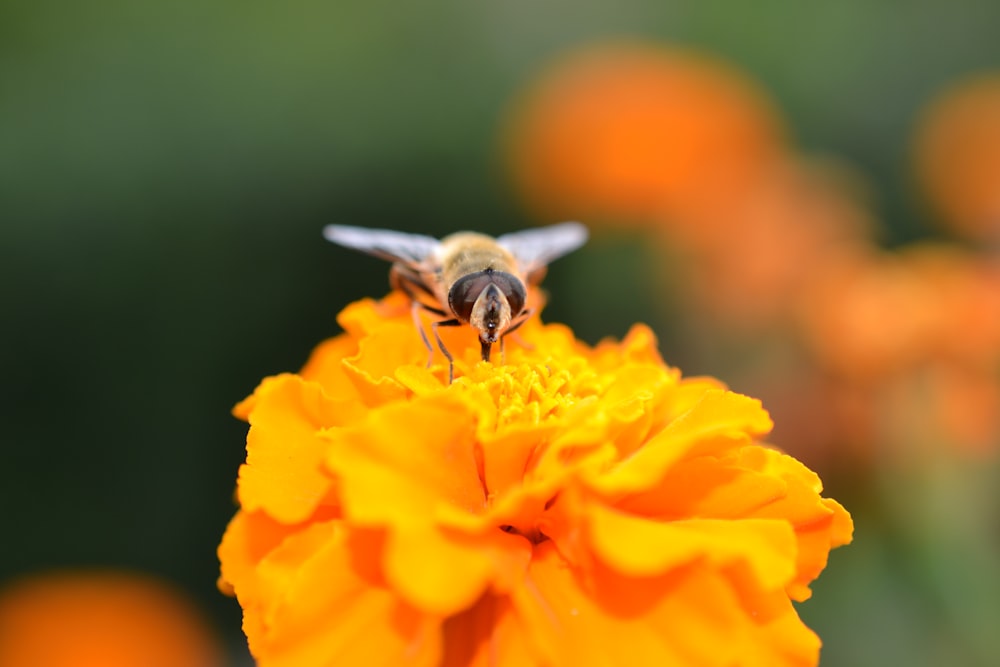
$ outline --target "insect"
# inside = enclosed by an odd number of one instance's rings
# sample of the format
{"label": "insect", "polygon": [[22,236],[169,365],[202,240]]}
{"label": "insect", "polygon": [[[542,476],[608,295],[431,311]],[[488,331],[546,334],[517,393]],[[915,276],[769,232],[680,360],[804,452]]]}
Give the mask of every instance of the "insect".
{"label": "insect", "polygon": [[391,262],[390,285],[410,296],[413,320],[429,353],[428,367],[433,357],[433,349],[420,320],[419,311],[423,309],[443,319],[432,322],[431,326],[437,345],[449,362],[449,384],[453,378],[453,359],[438,335],[438,327],[470,325],[478,332],[482,359],[489,362],[492,345],[499,341],[502,355],[504,337],[522,325],[534,312],[526,306],[528,289],[537,285],[545,275],[548,263],[586,243],[588,230],[579,223],[567,222],[546,227],[507,234],[496,238],[473,232],[458,232],[440,240],[427,236],[387,230],[328,224],[323,231],[324,237],[331,242],[369,254]]}

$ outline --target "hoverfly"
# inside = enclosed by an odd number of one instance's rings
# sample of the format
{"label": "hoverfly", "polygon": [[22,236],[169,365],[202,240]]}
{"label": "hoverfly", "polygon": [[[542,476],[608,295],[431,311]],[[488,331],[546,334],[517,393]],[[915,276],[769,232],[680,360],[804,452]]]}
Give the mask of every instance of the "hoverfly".
{"label": "hoverfly", "polygon": [[587,229],[579,223],[568,222],[550,226],[507,234],[496,238],[473,232],[458,232],[440,240],[427,236],[380,229],[371,229],[339,225],[327,225],[323,231],[324,237],[331,242],[369,254],[391,262],[390,285],[410,297],[412,318],[429,353],[428,367],[433,357],[433,349],[419,317],[419,311],[423,309],[442,319],[432,322],[431,326],[437,345],[449,362],[449,384],[453,378],[453,359],[438,334],[438,327],[470,325],[478,332],[483,361],[489,361],[492,345],[499,341],[502,355],[504,337],[522,325],[534,312],[526,306],[528,288],[536,286],[544,276],[549,262],[580,247],[588,239]]}

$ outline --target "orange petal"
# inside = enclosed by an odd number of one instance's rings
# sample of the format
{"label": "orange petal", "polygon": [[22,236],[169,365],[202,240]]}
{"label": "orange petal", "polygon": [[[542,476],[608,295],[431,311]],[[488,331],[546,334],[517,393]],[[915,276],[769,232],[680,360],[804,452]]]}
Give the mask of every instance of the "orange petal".
{"label": "orange petal", "polygon": [[710,518],[742,518],[762,506],[784,496],[787,485],[780,478],[743,467],[715,457],[703,457],[679,462],[668,471],[660,484],[624,498],[615,505],[625,511],[654,518],[673,519],[696,516]]}
{"label": "orange petal", "polygon": [[782,481],[785,485],[786,491],[781,497],[757,510],[755,516],[785,518],[796,524],[808,523],[832,513],[821,500],[822,484],[818,475],[796,459],[776,450],[764,447],[749,447],[739,451],[732,459],[734,464],[749,470],[756,471]]}
{"label": "orange petal", "polygon": [[631,363],[643,365],[664,366],[663,362],[658,350],[658,345],[655,334],[647,325],[637,324],[632,326],[625,338],[620,341],[608,339],[602,341],[591,351],[591,363],[600,371],[607,371],[616,369],[627,363]]}
{"label": "orange petal", "polygon": [[681,565],[702,560],[721,570],[736,564],[748,567],[764,590],[783,588],[795,574],[796,544],[791,526],[785,521],[756,519],[740,520],[691,519],[682,521],[660,522],[633,516],[593,503],[588,508],[586,519],[590,545],[596,555],[612,568],[630,576],[649,576],[666,572]]}
{"label": "orange petal", "polygon": [[621,510],[651,518],[674,519],[693,516],[723,519],[765,518],[785,521],[794,529],[797,542],[797,575],[787,590],[792,598],[800,601],[809,598],[808,584],[824,569],[830,549],[850,542],[852,527],[850,516],[838,503],[821,497],[818,477],[795,459],[766,447],[749,446],[720,458],[707,457],[681,462],[672,468],[659,486],[621,500],[616,506]]}
{"label": "orange petal", "polygon": [[602,411],[607,422],[606,438],[612,440],[618,452],[618,458],[625,458],[641,447],[652,431],[661,429],[664,412],[661,408],[676,387],[676,378],[666,367],[647,365],[629,365],[612,372],[614,380],[607,388],[601,398]]}
{"label": "orange petal", "polygon": [[460,401],[446,395],[415,398],[410,402],[395,403],[370,412],[365,422],[355,427],[328,431],[325,436],[330,448],[325,465],[338,476],[345,517],[363,524],[425,525],[433,520],[436,512],[444,506],[474,514],[481,514],[485,505],[485,496],[475,457],[475,425],[473,417]]}
{"label": "orange petal", "polygon": [[394,377],[395,370],[401,366],[422,363],[426,360],[426,351],[409,317],[409,300],[399,292],[394,292],[379,302],[367,299],[350,304],[338,316],[338,322],[356,343],[356,354],[343,356],[340,362],[346,377],[366,405],[375,406],[406,397],[407,391]]}
{"label": "orange petal", "polygon": [[533,540],[540,538],[544,531],[543,527],[548,508],[562,493],[567,484],[572,478],[573,470],[566,470],[563,475],[544,478],[528,478],[521,484],[511,488],[500,494],[491,494],[486,510],[480,516],[456,511],[438,512],[439,524],[469,534],[479,534],[500,528]]}
{"label": "orange petal", "polygon": [[536,650],[549,664],[654,666],[663,667],[696,665],[726,667],[736,664],[778,667],[785,665],[814,665],[818,657],[819,641],[798,619],[786,597],[784,608],[773,607],[766,619],[758,621],[754,609],[746,609],[722,576],[704,564],[680,569],[658,577],[628,578],[598,567],[584,575],[561,560],[551,542],[538,546],[525,584],[514,593],[513,604]]}
{"label": "orange petal", "polygon": [[671,393],[669,403],[662,407],[669,422],[674,420],[689,412],[696,407],[698,403],[702,401],[706,394],[716,391],[729,392],[728,387],[718,379],[711,377],[689,377],[679,381]]}
{"label": "orange petal", "polygon": [[254,598],[258,595],[254,585],[255,570],[260,561],[272,550],[298,528],[277,522],[262,512],[252,512],[240,511],[233,518],[227,527],[217,551],[221,566],[219,585],[222,590],[228,594],[234,594],[234,588],[240,588],[241,596]]}
{"label": "orange petal", "polygon": [[[628,448],[636,433],[628,434],[631,423],[640,422],[636,428],[640,432],[649,426],[649,422],[642,423],[642,402],[608,407],[601,398],[582,400],[565,411],[558,429],[536,452],[525,473],[526,479],[562,479],[571,471],[586,468],[596,471],[598,476],[602,476],[610,464],[622,456],[622,452],[618,449],[616,439],[622,436],[624,448]],[[651,390],[645,398],[651,398]]]}
{"label": "orange petal", "polygon": [[352,365],[359,371],[368,375],[375,380],[383,378],[392,378],[399,366],[423,364],[427,357],[427,351],[420,338],[419,332],[411,322],[386,321],[360,341],[358,354],[350,359]]}
{"label": "orange petal", "polygon": [[260,629],[246,628],[252,651],[260,667],[300,667],[304,665],[356,664],[361,665],[438,665],[441,657],[440,620],[417,611],[404,603],[394,594],[360,575],[356,568],[359,555],[352,552],[346,531],[340,523],[316,523],[286,540],[260,564],[261,577],[271,589],[272,604]]}
{"label": "orange petal", "polygon": [[447,616],[469,609],[491,584],[498,590],[508,590],[519,582],[530,558],[530,544],[526,538],[494,529],[475,536],[450,530],[419,527],[415,529],[402,528],[391,531],[387,537],[384,561],[385,575],[388,584],[415,607],[440,616]]}
{"label": "orange petal", "polygon": [[822,499],[823,504],[830,510],[831,514],[810,524],[796,526],[795,531],[798,542],[797,579],[788,586],[788,595],[796,601],[804,601],[812,595],[808,584],[818,577],[827,564],[830,549],[850,543],[853,532],[853,521],[845,509],[836,501],[829,499]]}
{"label": "orange petal", "polygon": [[378,371],[374,372],[365,368],[359,364],[360,355],[344,359],[343,364],[346,376],[364,404],[371,407],[376,407],[397,400],[405,399],[407,393],[405,387],[391,375],[380,375]]}
{"label": "orange petal", "polygon": [[486,488],[491,498],[501,498],[520,489],[523,483],[528,465],[536,450],[558,431],[559,424],[552,422],[536,425],[513,425],[487,436],[480,435],[483,464],[483,474]]}
{"label": "orange petal", "polygon": [[362,338],[381,327],[387,321],[393,319],[401,320],[409,315],[410,310],[409,299],[400,292],[395,291],[390,293],[383,299],[379,301],[369,298],[359,300],[348,305],[337,315],[337,321],[347,334],[355,338]]}
{"label": "orange petal", "polygon": [[251,425],[247,438],[247,460],[239,471],[238,494],[241,505],[247,511],[262,509],[279,521],[290,523],[302,522],[311,515],[331,488],[332,480],[322,469],[321,463],[329,443],[316,435],[320,429],[357,419],[357,405],[352,401],[335,401],[327,397],[320,386],[292,375],[283,375],[263,381],[253,395],[254,406],[248,417]]}
{"label": "orange petal", "polygon": [[598,492],[607,495],[634,493],[647,489],[659,483],[672,465],[685,458],[715,454],[748,444],[752,437],[768,432],[772,426],[770,418],[758,400],[727,391],[709,388],[689,410],[672,421],[631,456],[607,472],[591,475],[587,482]]}
{"label": "orange petal", "polygon": [[319,383],[330,398],[343,399],[358,399],[358,395],[349,381],[344,368],[343,359],[357,354],[358,346],[357,340],[345,335],[340,335],[326,340],[319,344],[312,352],[304,367],[300,370],[299,375],[305,380]]}
{"label": "orange petal", "polygon": [[527,642],[527,634],[518,615],[514,613],[509,598],[487,594],[468,610],[446,620],[443,629],[445,652],[441,667],[495,667],[500,666],[539,667],[543,664]]}
{"label": "orange petal", "polygon": [[440,391],[446,387],[445,383],[429,369],[414,365],[399,366],[395,371],[395,379],[408,390],[416,395],[423,395]]}
{"label": "orange petal", "polygon": [[808,585],[825,567],[829,551],[833,548],[850,542],[853,530],[853,524],[849,515],[843,507],[834,501],[820,496],[822,485],[817,475],[794,458],[766,448],[749,448],[740,452],[739,463],[781,480],[785,486],[785,493],[746,515],[761,518],[783,518],[792,524],[799,542],[797,562],[798,577],[789,587],[789,595],[800,602],[811,595]]}

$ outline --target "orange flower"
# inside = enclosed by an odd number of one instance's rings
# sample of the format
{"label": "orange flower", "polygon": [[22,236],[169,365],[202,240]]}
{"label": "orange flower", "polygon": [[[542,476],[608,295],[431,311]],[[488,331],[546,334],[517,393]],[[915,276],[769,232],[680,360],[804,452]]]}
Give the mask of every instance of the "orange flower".
{"label": "orange flower", "polygon": [[911,247],[896,253],[871,252],[840,257],[809,286],[812,297],[804,302],[802,322],[818,356],[838,374],[865,379],[882,377],[933,359],[990,367],[1000,360],[1000,266],[966,252],[942,245],[925,244]]}
{"label": "orange flower", "polygon": [[946,90],[926,111],[917,128],[915,144],[915,163],[918,180],[943,222],[968,237],[994,241],[1000,239],[1000,146],[1000,73],[995,72],[967,79]]}
{"label": "orange flower", "polygon": [[871,252],[842,258],[806,288],[810,298],[802,300],[801,324],[817,361],[838,382],[841,398],[862,395],[863,401],[832,400],[849,406],[855,424],[865,424],[864,428],[849,428],[864,448],[879,443],[900,443],[902,457],[912,455],[914,425],[918,423],[926,441],[950,443],[970,453],[996,453],[1000,436],[1000,264],[954,248],[926,243],[895,253]]}
{"label": "orange flower", "polygon": [[690,292],[691,310],[707,312],[726,326],[738,325],[744,329],[758,329],[786,323],[810,278],[845,252],[852,252],[866,244],[875,223],[851,193],[851,174],[836,164],[800,159],[762,168],[752,186],[741,192],[731,192],[692,216],[682,228],[668,238],[669,245],[681,247],[690,260],[682,264],[685,279],[678,281]]}
{"label": "orange flower", "polygon": [[759,442],[772,423],[758,401],[728,391],[714,379],[684,379],[660,360],[651,331],[637,325],[622,342],[586,347],[565,327],[530,321],[507,343],[506,364],[481,363],[475,336],[462,328],[441,332],[455,357],[456,381],[447,386],[444,363],[425,369],[426,352],[412,325],[405,299],[396,293],[382,302],[364,301],[348,307],[339,317],[345,333],[320,345],[301,373],[268,378],[235,411],[250,422],[246,463],[239,472],[240,507],[220,544],[221,586],[240,600],[251,650],[262,667],[334,664],[399,665],[814,665],[818,660],[819,639],[799,620],[791,600],[805,600],[832,547],[850,541],[850,517],[837,502],[820,497],[820,480],[797,461]]}
{"label": "orange flower", "polygon": [[663,224],[717,200],[721,194],[741,189],[756,173],[784,153],[783,124],[766,94],[736,68],[705,54],[650,45],[625,42],[596,45],[565,56],[526,91],[513,110],[507,140],[513,179],[529,205],[545,219],[574,218]]}
{"label": "orange flower", "polygon": [[220,667],[224,661],[218,642],[199,614],[186,599],[164,583],[142,575],[111,571],[103,572],[69,571],[34,575],[13,582],[0,593],[0,667],[176,667]]}

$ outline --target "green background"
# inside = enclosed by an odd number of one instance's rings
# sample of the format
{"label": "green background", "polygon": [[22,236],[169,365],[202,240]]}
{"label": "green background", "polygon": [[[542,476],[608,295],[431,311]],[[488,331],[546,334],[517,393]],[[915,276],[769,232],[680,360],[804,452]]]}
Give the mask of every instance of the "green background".
{"label": "green background", "polygon": [[[1000,2],[858,0],[681,1],[425,2],[96,1],[0,3],[0,383],[3,393],[0,499],[4,520],[0,580],[56,566],[109,565],[151,571],[178,583],[204,607],[240,657],[239,607],[215,591],[215,547],[234,508],[232,495],[246,428],[228,412],[263,376],[299,367],[314,344],[337,331],[333,316],[353,299],[386,292],[386,265],[325,244],[319,230],[330,221],[439,234],[466,228],[498,234],[538,223],[521,209],[498,160],[501,122],[513,96],[555,55],[593,40],[631,36],[700,48],[731,60],[761,82],[783,109],[802,150],[844,157],[870,179],[877,212],[889,228],[888,245],[934,233],[909,182],[907,145],[916,113],[942,86],[962,74],[1000,65]],[[984,654],[945,623],[947,602],[912,591],[920,568],[876,519],[859,524],[858,544],[836,552],[803,615],[826,641],[823,665],[977,665]],[[710,372],[725,377],[726,368],[687,367],[684,349],[672,349],[674,329],[646,285],[641,239],[626,236],[598,241],[556,265],[545,283],[554,296],[545,318],[570,323],[585,340],[623,334],[633,321],[651,320],[663,340],[665,358],[689,373]],[[827,481],[829,495],[862,503],[849,478]]]}

